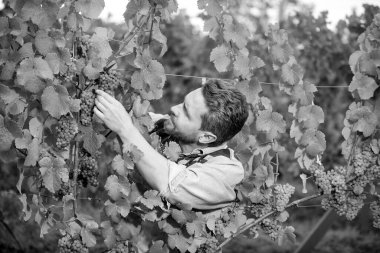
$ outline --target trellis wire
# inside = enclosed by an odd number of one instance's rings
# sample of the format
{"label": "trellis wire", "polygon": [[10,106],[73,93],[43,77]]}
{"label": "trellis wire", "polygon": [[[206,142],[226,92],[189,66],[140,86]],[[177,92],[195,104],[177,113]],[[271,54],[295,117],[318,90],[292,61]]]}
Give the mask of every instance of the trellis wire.
{"label": "trellis wire", "polygon": [[[166,76],[180,77],[189,78],[194,78],[206,80],[215,80],[232,81],[236,81],[236,79],[219,78],[213,77],[199,76],[189,75],[171,74],[167,73]],[[328,86],[322,85],[320,86],[316,86],[314,87],[321,88],[347,88],[350,87],[345,85],[337,86]],[[279,83],[277,83],[265,82],[259,81],[260,84],[277,85],[281,84]],[[116,69],[121,71],[125,69],[123,69]]]}

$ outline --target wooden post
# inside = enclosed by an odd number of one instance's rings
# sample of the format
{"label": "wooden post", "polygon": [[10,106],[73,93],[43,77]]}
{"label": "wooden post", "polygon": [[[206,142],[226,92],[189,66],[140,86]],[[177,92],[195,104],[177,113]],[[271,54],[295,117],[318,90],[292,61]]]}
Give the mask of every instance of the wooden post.
{"label": "wooden post", "polygon": [[317,244],[321,240],[328,230],[334,221],[335,219],[339,217],[335,212],[335,211],[331,209],[327,211],[326,211],[322,218],[318,221],[318,223],[298,248],[296,252],[294,253],[309,253]]}

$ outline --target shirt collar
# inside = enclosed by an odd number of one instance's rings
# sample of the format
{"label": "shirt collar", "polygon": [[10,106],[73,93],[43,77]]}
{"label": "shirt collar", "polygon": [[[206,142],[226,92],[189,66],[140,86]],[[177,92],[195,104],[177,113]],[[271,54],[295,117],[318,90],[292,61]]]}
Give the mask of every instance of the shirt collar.
{"label": "shirt collar", "polygon": [[199,148],[194,149],[192,152],[188,153],[189,154],[201,154],[205,155],[222,149],[226,149],[227,147],[227,143],[224,143],[218,146],[213,147]]}

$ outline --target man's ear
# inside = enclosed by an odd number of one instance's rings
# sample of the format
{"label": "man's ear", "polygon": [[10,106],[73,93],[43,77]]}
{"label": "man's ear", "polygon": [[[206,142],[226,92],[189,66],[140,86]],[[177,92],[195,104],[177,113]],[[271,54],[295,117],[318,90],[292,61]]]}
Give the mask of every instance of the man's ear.
{"label": "man's ear", "polygon": [[201,133],[198,138],[198,142],[202,144],[209,144],[215,142],[217,140],[217,136],[214,134],[210,132],[206,131],[205,131]]}

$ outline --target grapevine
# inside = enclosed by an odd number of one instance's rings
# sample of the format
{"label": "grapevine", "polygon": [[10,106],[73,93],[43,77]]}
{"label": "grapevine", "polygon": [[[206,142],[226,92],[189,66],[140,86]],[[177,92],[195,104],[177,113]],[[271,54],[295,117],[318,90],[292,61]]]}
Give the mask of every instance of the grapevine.
{"label": "grapevine", "polygon": [[[16,186],[23,209],[24,220],[35,220],[41,227],[41,237],[59,227],[65,230],[58,242],[59,252],[87,252],[97,244],[104,244],[109,252],[164,252],[169,251],[211,253],[219,250],[234,238],[248,230],[255,239],[260,231],[279,243],[286,241],[295,242],[294,227],[284,225],[289,215],[288,210],[314,198],[320,198],[323,209],[332,209],[349,220],[354,219],[362,207],[369,201],[374,227],[379,229],[380,207],[376,185],[380,178],[380,141],[378,132],[379,84],[380,14],[377,14],[367,29],[359,38],[359,50],[350,57],[349,63],[354,76],[348,88],[355,100],[347,110],[344,122],[342,150],[346,164],[328,167],[321,162],[326,148],[325,135],[319,130],[325,116],[321,106],[314,102],[315,85],[304,80],[304,72],[293,53],[286,31],[275,25],[269,27],[264,35],[254,34],[247,25],[238,21],[233,11],[236,6],[230,1],[198,0],[198,7],[205,12],[205,30],[217,44],[211,51],[209,59],[217,71],[226,72],[225,76],[247,97],[251,116],[232,144],[245,169],[245,177],[236,190],[240,203],[222,209],[219,214],[210,217],[191,210],[188,206],[173,207],[163,200],[159,192],[148,188],[146,184],[134,171],[135,164],[143,154],[135,147],[126,145],[121,149],[115,134],[110,133],[93,115],[96,94],[94,89],[100,89],[130,105],[128,109],[134,123],[149,142],[169,158],[177,147],[168,136],[161,136],[159,122],[156,129],[150,130],[153,123],[147,113],[151,105],[149,101],[161,98],[167,79],[161,57],[167,50],[167,38],[161,33],[162,21],[170,22],[171,15],[177,11],[176,0],[130,0],[124,14],[126,34],[118,41],[112,30],[96,26],[95,21],[104,7],[104,0],[28,1],[5,1],[6,15],[0,19],[2,27],[0,48],[2,57],[0,68],[1,112],[0,117],[1,153],[17,156],[20,178]],[[294,157],[313,183],[316,193],[293,201],[295,186],[278,181],[282,169],[279,156],[285,149],[281,144],[283,135],[288,131],[296,146]],[[264,65],[275,72],[278,88],[287,98],[291,125],[287,121],[284,112],[271,105],[271,100],[262,94],[261,82],[257,79]],[[101,215],[95,217],[82,203],[93,199],[84,195],[91,191],[96,194],[103,209]],[[260,54],[252,49],[256,39],[269,50],[264,52],[270,59],[260,59]],[[159,236],[153,240],[149,224],[160,230]],[[41,193],[52,192],[43,199]],[[50,198],[61,204],[54,206]]]}

